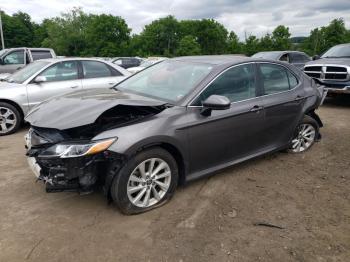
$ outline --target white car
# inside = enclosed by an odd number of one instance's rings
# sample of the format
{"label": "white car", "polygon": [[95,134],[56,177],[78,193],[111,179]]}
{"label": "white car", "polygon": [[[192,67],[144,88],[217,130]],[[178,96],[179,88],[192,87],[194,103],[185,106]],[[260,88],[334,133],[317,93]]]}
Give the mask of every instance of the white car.
{"label": "white car", "polygon": [[153,57],[155,58],[150,58],[143,60],[139,66],[135,67],[133,67],[127,68],[128,71],[133,74],[142,70],[150,66],[163,61],[167,59],[168,58],[158,57]]}
{"label": "white car", "polygon": [[7,135],[16,132],[22,123],[25,116],[33,107],[46,100],[52,97],[79,90],[112,87],[119,82],[132,74],[128,71],[112,63],[98,59],[84,58],[65,58],[61,59],[43,59],[32,63],[6,78],[1,80],[0,85],[0,135]]}

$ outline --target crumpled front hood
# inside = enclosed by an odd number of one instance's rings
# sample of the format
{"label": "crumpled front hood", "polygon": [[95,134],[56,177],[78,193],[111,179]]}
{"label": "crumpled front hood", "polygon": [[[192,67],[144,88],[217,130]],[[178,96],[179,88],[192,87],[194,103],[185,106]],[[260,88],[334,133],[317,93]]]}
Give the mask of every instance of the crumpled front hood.
{"label": "crumpled front hood", "polygon": [[322,58],[320,59],[308,62],[306,65],[326,65],[337,65],[350,66],[350,58]]}
{"label": "crumpled front hood", "polygon": [[115,89],[104,89],[101,88],[97,89],[83,90],[50,99],[38,105],[26,116],[25,120],[33,126],[63,130],[86,125],[94,123],[99,116],[109,109],[119,105],[138,106],[160,106],[166,104],[166,102],[153,99],[129,93],[113,90]]}

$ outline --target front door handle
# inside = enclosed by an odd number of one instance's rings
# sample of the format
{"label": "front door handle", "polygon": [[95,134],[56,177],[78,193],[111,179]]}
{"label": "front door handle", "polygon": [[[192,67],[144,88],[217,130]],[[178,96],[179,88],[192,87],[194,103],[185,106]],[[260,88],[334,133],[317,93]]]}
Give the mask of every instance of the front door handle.
{"label": "front door handle", "polygon": [[257,105],[253,106],[250,110],[250,112],[258,112],[262,110],[263,109],[265,108],[262,106]]}
{"label": "front door handle", "polygon": [[73,89],[78,88],[78,85],[74,86],[69,87]]}
{"label": "front door handle", "polygon": [[117,83],[111,82],[107,83],[110,85],[115,85]]}

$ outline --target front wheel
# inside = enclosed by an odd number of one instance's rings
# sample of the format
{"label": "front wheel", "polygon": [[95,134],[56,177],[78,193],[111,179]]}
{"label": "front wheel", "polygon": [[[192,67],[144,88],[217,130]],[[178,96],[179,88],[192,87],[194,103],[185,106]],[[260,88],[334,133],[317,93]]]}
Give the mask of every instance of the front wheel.
{"label": "front wheel", "polygon": [[169,152],[161,148],[153,148],[142,151],[132,158],[122,168],[113,180],[110,193],[113,200],[124,214],[135,214],[144,212],[159,206],[168,201],[173,195],[177,185],[178,179],[178,169],[176,161]]}
{"label": "front wheel", "polygon": [[17,108],[12,105],[8,103],[2,102],[0,102],[0,136],[8,135],[16,132],[19,128],[21,124],[22,120],[21,115],[17,109]]}
{"label": "front wheel", "polygon": [[305,116],[303,120],[298,126],[294,137],[293,137],[289,151],[293,153],[299,153],[303,152],[307,150],[312,146],[319,136],[319,128],[318,124],[313,118],[309,116]]}

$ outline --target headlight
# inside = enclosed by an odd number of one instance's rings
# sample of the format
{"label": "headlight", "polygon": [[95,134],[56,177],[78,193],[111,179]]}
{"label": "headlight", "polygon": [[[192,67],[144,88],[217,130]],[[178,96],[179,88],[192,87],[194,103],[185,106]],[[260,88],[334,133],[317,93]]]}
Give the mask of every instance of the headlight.
{"label": "headlight", "polygon": [[85,144],[75,143],[60,143],[52,146],[39,155],[39,157],[53,157],[68,158],[79,157],[87,155],[91,155],[96,154],[102,152],[106,150],[117,140],[116,138],[112,138],[112,139],[103,140],[94,142],[90,142]]}

